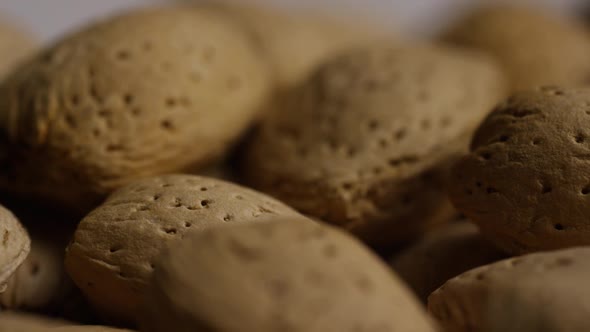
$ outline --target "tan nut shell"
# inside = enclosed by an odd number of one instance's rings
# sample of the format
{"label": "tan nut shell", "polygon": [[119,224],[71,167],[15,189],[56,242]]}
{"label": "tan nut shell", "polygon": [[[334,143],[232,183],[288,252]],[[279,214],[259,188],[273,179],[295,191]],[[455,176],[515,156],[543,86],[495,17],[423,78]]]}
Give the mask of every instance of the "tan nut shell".
{"label": "tan nut shell", "polygon": [[25,260],[8,280],[6,291],[0,294],[0,308],[13,309],[26,309],[51,313],[64,305],[66,298],[75,292],[75,287],[66,273],[63,264],[65,248],[73,232],[73,228],[52,225],[48,223],[60,223],[56,215],[50,215],[48,211],[38,212],[38,207],[27,207],[36,211],[28,215],[15,211],[27,226],[31,239],[31,251]]}
{"label": "tan nut shell", "polygon": [[590,248],[581,247],[559,251],[531,254],[505,260],[489,265],[474,269],[448,281],[445,285],[433,293],[429,298],[429,310],[447,331],[462,332],[507,332],[511,331],[526,332],[544,332],[585,331],[590,329],[588,318],[590,314],[590,289],[587,285],[587,281],[590,277]]}
{"label": "tan nut shell", "polygon": [[372,245],[387,245],[421,232],[446,202],[444,185],[448,163],[467,150],[468,138],[472,131],[503,94],[504,82],[498,68],[486,57],[453,49],[431,46],[388,47],[375,45],[370,48],[356,50],[335,58],[321,68],[265,120],[244,152],[244,177],[248,183],[279,198],[305,213],[348,229]]}
{"label": "tan nut shell", "polygon": [[1,16],[0,14],[0,77],[4,77],[11,70],[28,56],[30,56],[37,46],[35,38],[31,36],[29,32],[23,30],[8,19]]}
{"label": "tan nut shell", "polygon": [[444,39],[454,44],[476,48],[495,56],[499,60],[509,77],[513,90],[520,90],[548,84],[567,85],[578,85],[587,83],[590,78],[590,62],[586,60],[590,52],[590,35],[582,22],[576,22],[574,18],[559,17],[539,9],[502,5],[478,10],[457,23],[445,33]]}
{"label": "tan nut shell", "polygon": [[313,223],[301,223],[294,219],[278,222],[244,224],[230,228],[215,228],[195,234],[178,243],[159,259],[147,298],[146,311],[141,325],[144,331],[161,332],[172,330],[180,332],[201,330],[230,332],[239,331],[345,332],[360,331],[435,331],[413,295],[378,258],[351,236],[337,229]]}
{"label": "tan nut shell", "polygon": [[510,253],[521,253],[590,244],[590,195],[590,170],[588,166],[590,152],[590,89],[569,89],[544,88],[537,90],[516,94],[501,105],[483,122],[473,138],[472,152],[457,163],[453,172],[453,183],[450,190],[451,198],[456,207],[477,224],[486,236],[504,250]]}
{"label": "tan nut shell", "polygon": [[216,11],[190,7],[172,7],[140,10],[99,22],[59,42],[29,63],[23,66],[0,87],[0,129],[6,138],[7,152],[0,158],[7,172],[0,178],[0,187],[29,195],[33,194],[58,201],[72,209],[87,211],[112,190],[137,178],[190,168],[203,167],[222,155],[254,119],[269,91],[269,73],[246,33],[230,19]]}
{"label": "tan nut shell", "polygon": [[379,33],[375,29],[362,22],[357,22],[353,25],[338,21],[332,18],[309,14],[290,14],[276,10],[251,6],[223,6],[250,30],[251,30],[274,69],[277,82],[281,88],[289,88],[301,82],[322,63],[330,58],[352,47],[363,44],[374,38],[394,40],[393,34]]}
{"label": "tan nut shell", "polygon": [[0,294],[6,289],[6,283],[26,258],[30,250],[30,239],[27,232],[13,214],[8,210],[0,205]]}
{"label": "tan nut shell", "polygon": [[421,300],[426,301],[428,295],[449,279],[473,268],[491,263],[505,257],[499,250],[485,240],[478,231],[476,226],[466,221],[457,221],[441,227],[427,234],[417,242],[397,255],[392,261],[392,266],[394,270],[413,290]]}
{"label": "tan nut shell", "polygon": [[86,216],[78,226],[72,242],[67,249],[65,262],[67,271],[89,300],[108,319],[132,322],[135,318],[138,302],[144,292],[148,280],[155,266],[155,260],[165,246],[172,241],[181,238],[188,232],[197,232],[218,225],[231,227],[237,223],[264,221],[277,216],[288,216],[308,220],[287,206],[265,195],[231,183],[210,178],[187,175],[168,175],[141,180],[122,188],[111,195],[105,203]]}

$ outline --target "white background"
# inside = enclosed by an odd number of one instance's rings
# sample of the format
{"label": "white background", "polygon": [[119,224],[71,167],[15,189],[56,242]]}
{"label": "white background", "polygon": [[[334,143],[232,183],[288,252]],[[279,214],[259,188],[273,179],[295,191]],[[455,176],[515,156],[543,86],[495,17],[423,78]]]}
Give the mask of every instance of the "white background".
{"label": "white background", "polygon": [[[390,28],[395,28],[411,34],[422,34],[431,32],[446,21],[463,10],[485,0],[333,0],[232,0],[243,3],[271,3],[277,6],[293,9],[301,9],[327,12],[353,18],[369,18],[377,24]],[[43,40],[48,41],[75,27],[86,23],[97,17],[103,16],[124,8],[153,4],[169,3],[173,0],[0,0],[0,13],[11,18],[37,35]],[[530,3],[548,5],[559,10],[570,8],[576,4],[589,3],[584,0],[529,0]],[[500,2],[497,0],[487,0],[491,2]]]}

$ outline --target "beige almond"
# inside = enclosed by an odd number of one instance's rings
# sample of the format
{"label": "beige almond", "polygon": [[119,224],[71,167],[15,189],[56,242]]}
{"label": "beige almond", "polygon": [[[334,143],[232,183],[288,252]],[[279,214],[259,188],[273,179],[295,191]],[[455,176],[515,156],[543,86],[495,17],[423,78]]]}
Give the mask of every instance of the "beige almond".
{"label": "beige almond", "polygon": [[454,166],[450,195],[455,206],[480,227],[483,234],[506,252],[516,254],[590,244],[590,169],[588,165],[590,156],[590,88],[564,89],[548,87],[516,94],[503,103],[483,122],[473,138],[471,153],[463,158]]}
{"label": "beige almond", "polygon": [[474,269],[450,280],[430,296],[428,302],[429,310],[447,331],[460,332],[570,332],[590,330],[590,288],[585,285],[590,277],[590,247],[581,247],[551,252],[537,253],[509,259]]}
{"label": "beige almond", "polygon": [[435,330],[418,302],[409,291],[381,260],[351,236],[338,229],[314,223],[303,223],[290,218],[274,222],[244,224],[229,228],[216,228],[193,234],[178,242],[159,258],[146,299],[146,310],[142,319],[142,331],[150,332],[179,331],[271,331],[314,332],[390,331],[418,332]]}
{"label": "beige almond", "polygon": [[186,169],[194,170],[205,167],[222,157],[256,118],[270,93],[270,75],[268,67],[252,44],[250,36],[227,15],[205,8],[180,6],[137,10],[95,23],[61,40],[21,67],[0,86],[0,131],[3,137],[0,161],[5,172],[0,177],[0,188],[16,193],[58,202],[72,210],[86,212],[97,205],[109,192],[138,178]]}
{"label": "beige almond", "polygon": [[227,182],[210,178],[187,175],[165,175],[135,182],[116,191],[100,206],[83,219],[78,226],[72,242],[67,249],[65,263],[70,276],[86,295],[89,300],[104,317],[114,321],[132,322],[136,319],[137,308],[153,270],[157,265],[155,260],[165,246],[191,232],[200,232],[214,226],[231,227],[241,223],[250,223],[272,219],[278,216],[289,216],[310,222],[306,218],[280,202],[258,192]]}
{"label": "beige almond", "polygon": [[499,6],[489,6],[475,11],[457,22],[444,33],[442,39],[453,44],[478,49],[496,57],[503,67],[510,80],[513,90],[521,90],[549,84],[575,86],[590,83],[590,64],[587,60],[587,56],[590,52],[590,36],[585,25],[574,18],[562,17],[554,13],[534,7],[521,7],[507,4]]}
{"label": "beige almond", "polygon": [[308,77],[317,67],[330,58],[353,47],[362,45],[374,39],[393,41],[396,39],[394,33],[381,31],[367,22],[346,23],[333,17],[328,17],[310,13],[290,13],[266,7],[246,6],[238,6],[234,4],[221,6],[251,31],[273,68],[278,85],[283,89],[293,87]]}
{"label": "beige almond", "polygon": [[429,232],[418,241],[394,257],[392,264],[394,271],[408,284],[424,303],[429,295],[449,279],[473,268],[494,262],[505,257],[501,251],[484,239],[475,225],[465,220],[453,222]]}
{"label": "beige almond", "polygon": [[373,246],[380,247],[406,240],[428,229],[440,215],[440,210],[448,208],[445,188],[448,166],[466,151],[471,133],[504,93],[504,79],[495,63],[488,58],[477,53],[436,46],[419,45],[400,47],[374,45],[369,48],[360,48],[332,59],[320,68],[265,119],[243,152],[243,176],[246,182],[260,190],[270,193],[306,214],[346,228]]}
{"label": "beige almond", "polygon": [[9,309],[23,309],[53,313],[64,305],[64,301],[76,291],[75,287],[66,273],[63,264],[65,249],[74,230],[75,226],[66,226],[69,217],[48,209],[32,206],[27,202],[16,202],[10,207],[26,227],[31,239],[31,249],[29,254],[7,282],[6,292],[0,294],[0,308]]}
{"label": "beige almond", "polygon": [[0,77],[4,77],[16,66],[34,53],[34,52],[39,47],[35,37],[12,20],[0,14]]}
{"label": "beige almond", "polygon": [[13,213],[8,210],[4,207],[0,205],[0,290],[0,294],[6,290],[6,283],[27,257],[30,251],[30,239],[27,232]]}

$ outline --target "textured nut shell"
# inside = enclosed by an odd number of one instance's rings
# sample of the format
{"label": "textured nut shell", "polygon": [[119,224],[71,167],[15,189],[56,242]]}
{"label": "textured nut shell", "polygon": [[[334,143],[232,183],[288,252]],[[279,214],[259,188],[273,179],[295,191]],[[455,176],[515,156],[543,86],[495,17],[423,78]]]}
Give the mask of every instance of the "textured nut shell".
{"label": "textured nut shell", "polygon": [[473,138],[472,153],[458,162],[453,171],[453,184],[450,191],[451,198],[456,207],[478,225],[484,234],[501,248],[510,253],[520,253],[590,244],[589,202],[590,156],[590,89],[577,89],[567,90],[552,88],[544,88],[517,94],[501,105],[483,122]]}
{"label": "textured nut shell", "polygon": [[505,257],[499,250],[485,240],[478,231],[476,226],[466,221],[460,221],[443,226],[427,234],[416,243],[403,251],[393,259],[392,264],[395,271],[413,290],[421,300],[426,301],[428,295],[449,279],[473,268],[491,263]]}
{"label": "textured nut shell", "polygon": [[363,44],[372,39],[380,39],[395,40],[392,34],[386,36],[382,33],[377,32],[367,24],[357,22],[353,25],[317,15],[290,14],[266,8],[230,6],[225,6],[225,8],[252,31],[275,71],[277,82],[280,87],[287,88],[299,83],[304,79],[319,65],[333,56],[352,47]]}
{"label": "textured nut shell", "polygon": [[67,249],[65,262],[67,270],[74,281],[86,295],[91,303],[106,317],[114,320],[131,321],[135,320],[136,308],[154,267],[155,259],[166,245],[172,241],[181,238],[188,232],[198,232],[217,225],[229,226],[237,223],[261,221],[281,215],[308,220],[289,207],[265,195],[237,185],[210,178],[186,175],[167,175],[138,181],[114,192],[105,203],[86,216],[78,226],[73,241]]}
{"label": "textured nut shell", "polygon": [[586,331],[590,329],[588,318],[590,314],[590,288],[586,286],[590,273],[590,249],[582,247],[551,252],[531,254],[502,261],[472,270],[450,280],[429,297],[429,310],[448,331],[465,332],[485,331],[490,332],[510,331],[529,332]]}
{"label": "textured nut shell", "polygon": [[21,220],[27,225],[31,240],[31,252],[7,282],[6,292],[0,293],[0,308],[13,309],[21,308],[39,311],[51,311],[63,306],[64,300],[74,292],[74,285],[66,274],[63,264],[64,256],[64,250],[73,232],[73,228],[52,225],[48,223],[61,223],[55,215],[51,215],[45,210],[41,216],[37,207],[32,207],[35,211],[28,215],[15,210]]}
{"label": "textured nut shell", "polygon": [[455,44],[479,49],[488,52],[500,61],[509,77],[513,90],[520,90],[547,84],[576,85],[587,83],[590,78],[590,64],[587,60],[587,56],[590,52],[590,35],[582,22],[577,22],[572,18],[555,17],[553,13],[544,12],[534,8],[525,8],[510,6],[497,6],[479,10],[459,22],[446,33],[443,39]]}
{"label": "textured nut shell", "polygon": [[178,243],[160,258],[147,298],[146,311],[141,326],[146,331],[259,331],[325,332],[334,331],[434,331],[433,327],[413,296],[380,260],[356,240],[340,230],[318,224],[286,220],[279,222],[245,224],[231,228],[215,228],[196,234]]}
{"label": "textured nut shell", "polygon": [[28,33],[5,18],[0,17],[0,77],[3,77],[19,63],[33,52],[37,46],[35,39]]}
{"label": "textured nut shell", "polygon": [[23,263],[15,272],[7,282],[6,287],[6,291],[0,294],[0,307],[7,308],[29,308],[42,309],[53,303],[63,293],[64,283],[67,279],[63,267],[63,252],[65,244],[60,249],[47,242],[38,241],[33,237],[32,244],[32,249],[26,260]]}
{"label": "textured nut shell", "polygon": [[112,190],[137,178],[188,168],[202,167],[220,157],[255,118],[269,92],[269,72],[246,33],[228,18],[217,11],[188,7],[172,7],[137,11],[98,23],[63,40],[21,68],[0,87],[0,127],[9,146],[1,161],[7,172],[0,179],[0,187],[29,195],[34,194],[66,204],[72,209],[87,211],[101,198]]}
{"label": "textured nut shell", "polygon": [[8,210],[2,206],[0,206],[0,237],[1,241],[0,246],[0,293],[4,291],[6,287],[6,283],[11,276],[23,262],[29,253],[30,249],[30,239],[27,232],[13,214]]}
{"label": "textured nut shell", "polygon": [[497,67],[487,58],[468,52],[432,46],[384,47],[375,45],[371,48],[355,50],[332,60],[321,68],[266,119],[244,152],[244,176],[247,182],[259,189],[272,194],[305,213],[349,229],[372,245],[385,245],[420,232],[446,201],[444,185],[448,163],[467,150],[468,138],[475,127],[503,94],[503,79]]}

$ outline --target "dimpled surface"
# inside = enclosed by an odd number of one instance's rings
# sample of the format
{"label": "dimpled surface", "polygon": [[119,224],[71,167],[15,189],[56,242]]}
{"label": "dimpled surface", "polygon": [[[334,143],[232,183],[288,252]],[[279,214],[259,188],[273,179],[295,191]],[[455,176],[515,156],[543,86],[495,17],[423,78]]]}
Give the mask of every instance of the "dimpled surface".
{"label": "dimpled surface", "polygon": [[529,332],[565,332],[586,331],[590,329],[588,318],[590,311],[590,289],[585,286],[590,274],[590,248],[580,247],[551,252],[537,253],[509,259],[474,269],[450,280],[429,297],[429,310],[447,331],[462,332],[504,332],[508,331]]}
{"label": "dimpled surface", "polygon": [[377,257],[351,236],[334,228],[318,224],[285,219],[281,221],[241,225],[227,229],[215,228],[191,236],[178,243],[158,259],[159,266],[154,273],[141,326],[144,331],[211,331],[226,332],[249,331],[333,332],[372,331],[434,331],[433,327],[415,299],[407,289]]}
{"label": "dimpled surface", "polygon": [[248,183],[261,190],[272,194],[305,213],[348,229],[372,245],[381,246],[409,237],[425,228],[446,202],[446,194],[443,188],[448,163],[466,150],[470,133],[503,94],[504,82],[499,70],[489,59],[473,53],[433,46],[386,47],[375,46],[356,50],[333,59],[321,68],[266,119],[245,150],[243,161],[243,175]]}
{"label": "dimpled surface", "polygon": [[65,247],[65,243],[60,247],[55,247],[45,241],[33,238],[33,242],[32,249],[27,258],[7,282],[7,288],[5,292],[0,294],[0,307],[13,309],[18,308],[40,309],[46,307],[62,295],[62,289],[67,279],[63,270],[63,251]]}
{"label": "dimpled surface", "polygon": [[215,11],[190,7],[163,7],[136,11],[99,22],[64,39],[21,67],[0,86],[0,132],[5,149],[0,157],[3,174],[0,178],[0,187],[15,192],[55,200],[71,209],[86,212],[110,191],[137,178],[189,168],[194,169],[205,166],[221,156],[254,119],[269,91],[269,77],[266,67],[251,44],[248,36],[227,17]]}
{"label": "dimpled surface", "polygon": [[8,210],[0,205],[0,293],[5,290],[7,281],[11,276],[23,262],[29,253],[30,249],[30,239],[26,231],[14,215]]}
{"label": "dimpled surface", "polygon": [[138,302],[144,292],[148,280],[155,266],[155,258],[168,243],[181,238],[188,232],[198,232],[217,225],[229,227],[239,223],[260,221],[282,215],[307,220],[287,206],[265,195],[243,187],[211,178],[186,175],[167,175],[139,181],[122,188],[111,195],[104,204],[97,208],[82,220],[66,253],[66,268],[74,281],[86,295],[91,303],[106,317],[113,320],[134,321]]}
{"label": "dimpled surface", "polygon": [[[30,209],[28,213],[14,209],[19,218],[27,227],[31,240],[31,250],[27,257],[7,282],[6,292],[0,294],[0,308],[10,310],[23,309],[47,312],[57,311],[63,306],[67,296],[75,292],[75,287],[67,275],[63,266],[64,252],[75,226],[67,227],[61,226],[62,221],[59,215],[50,213],[49,211],[22,205],[21,210]],[[52,222],[61,225],[56,227]]]}
{"label": "dimpled surface", "polygon": [[454,205],[476,223],[487,237],[508,253],[521,253],[590,244],[590,224],[587,219],[590,212],[590,130],[590,89],[563,89],[547,87],[514,95],[490,114],[477,131],[473,139],[472,152],[457,163],[453,171],[453,178],[450,193]]}
{"label": "dimpled surface", "polygon": [[443,39],[454,44],[480,49],[496,57],[506,71],[513,89],[520,90],[548,84],[571,85],[579,85],[590,81],[590,64],[587,60],[587,56],[590,52],[590,35],[583,23],[547,12],[534,8],[503,5],[481,9],[461,20],[444,35]]}
{"label": "dimpled surface", "polygon": [[490,263],[505,257],[501,251],[485,240],[474,225],[466,221],[458,221],[438,228],[427,234],[421,239],[403,251],[392,260],[392,266],[395,272],[411,287],[421,300],[426,301],[428,295],[449,279],[475,267]]}

